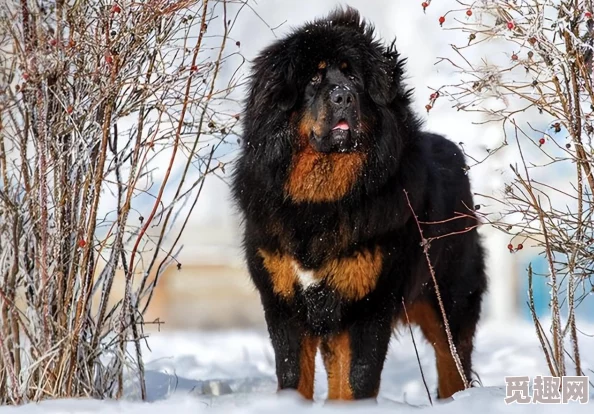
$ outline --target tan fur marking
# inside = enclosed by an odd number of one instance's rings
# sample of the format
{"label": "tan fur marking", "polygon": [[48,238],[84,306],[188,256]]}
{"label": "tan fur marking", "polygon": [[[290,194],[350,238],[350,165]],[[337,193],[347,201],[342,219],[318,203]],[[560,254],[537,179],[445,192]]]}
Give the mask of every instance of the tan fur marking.
{"label": "tan fur marking", "polygon": [[301,345],[300,364],[300,376],[297,390],[305,399],[313,400],[315,371],[315,358],[319,342],[319,338],[306,335],[302,339]]}
{"label": "tan fur marking", "polygon": [[350,191],[361,173],[365,158],[364,153],[331,153],[327,154],[319,153],[309,147],[294,156],[288,181],[285,186],[285,190],[295,202],[326,202],[340,200]]}
{"label": "tan fur marking", "polygon": [[317,273],[321,276],[326,276],[328,284],[337,290],[343,298],[351,300],[357,300],[361,299],[375,288],[380,273],[382,269],[382,252],[377,246],[374,251],[364,250],[356,252],[353,256],[334,259],[326,263]]}
{"label": "tan fur marking", "polygon": [[327,62],[325,61],[320,61],[318,65],[318,69],[321,70],[326,69],[327,67]]}
{"label": "tan fur marking", "polygon": [[325,116],[323,112],[319,114],[317,119],[309,112],[304,113],[300,120],[298,125],[298,129],[300,140],[299,144],[301,148],[305,148],[309,146],[309,139],[312,133],[319,135],[321,134],[321,122],[324,122]]}
{"label": "tan fur marking", "polygon": [[291,299],[295,292],[295,282],[297,281],[293,266],[293,262],[289,256],[284,255],[277,253],[270,253],[260,249],[258,251],[263,260],[264,266],[270,274],[271,280],[273,287],[273,291],[277,294],[287,299]]}
{"label": "tan fur marking", "polygon": [[322,347],[322,354],[328,377],[328,400],[354,400],[353,393],[350,383],[350,375],[351,357],[350,338],[348,332],[343,332],[326,340]]}
{"label": "tan fur marking", "polygon": [[442,322],[442,317],[436,313],[434,309],[430,304],[423,302],[419,302],[407,306],[407,311],[410,322],[418,325],[421,329],[425,337],[433,346],[435,351],[438,376],[438,388],[440,398],[448,398],[455,393],[464,389],[464,385],[451,354],[448,342]]}
{"label": "tan fur marking", "polygon": [[348,66],[347,62],[342,62],[340,65],[340,69],[343,70],[347,68]]}

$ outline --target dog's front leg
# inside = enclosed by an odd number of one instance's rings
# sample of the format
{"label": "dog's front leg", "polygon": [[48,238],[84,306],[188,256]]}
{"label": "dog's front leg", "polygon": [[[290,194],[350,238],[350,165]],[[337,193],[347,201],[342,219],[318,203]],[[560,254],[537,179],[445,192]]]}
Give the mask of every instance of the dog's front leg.
{"label": "dog's front leg", "polygon": [[275,354],[276,370],[279,390],[296,389],[305,399],[313,399],[315,367],[315,358],[319,342],[317,338],[305,332],[296,319],[283,304],[277,302],[276,306],[272,305],[265,307],[265,313],[268,329]]}
{"label": "dog's front leg", "polygon": [[350,328],[338,334],[323,339],[321,349],[328,376],[328,400],[346,400],[375,398],[379,390],[381,374],[386,356],[391,333],[391,324],[383,317],[356,321]]}

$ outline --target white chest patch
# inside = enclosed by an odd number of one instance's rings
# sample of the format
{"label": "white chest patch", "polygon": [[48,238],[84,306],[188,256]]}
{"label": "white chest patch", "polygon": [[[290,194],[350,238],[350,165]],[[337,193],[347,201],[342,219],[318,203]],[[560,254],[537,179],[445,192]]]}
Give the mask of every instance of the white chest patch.
{"label": "white chest patch", "polygon": [[305,290],[309,287],[317,285],[319,282],[314,276],[314,270],[305,270],[300,267],[298,263],[293,262],[293,268],[297,277],[299,283]]}

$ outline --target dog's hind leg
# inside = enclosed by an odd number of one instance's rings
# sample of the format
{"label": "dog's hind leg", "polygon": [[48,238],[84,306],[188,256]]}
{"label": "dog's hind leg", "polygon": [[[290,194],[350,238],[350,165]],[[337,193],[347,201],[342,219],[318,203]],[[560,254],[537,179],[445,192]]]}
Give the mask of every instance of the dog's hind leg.
{"label": "dog's hind leg", "polygon": [[[461,372],[458,368],[453,357],[443,321],[443,317],[436,301],[420,301],[407,306],[407,311],[410,322],[418,325],[429,343],[434,347],[438,374],[438,398],[447,398],[459,391],[463,390],[465,381],[470,381],[472,362],[473,340],[480,311],[480,302],[477,309],[471,294],[467,303],[466,309],[463,313],[459,309],[452,313],[448,313],[448,320],[455,349],[459,357],[461,365]],[[465,377],[463,381],[461,374]]]}

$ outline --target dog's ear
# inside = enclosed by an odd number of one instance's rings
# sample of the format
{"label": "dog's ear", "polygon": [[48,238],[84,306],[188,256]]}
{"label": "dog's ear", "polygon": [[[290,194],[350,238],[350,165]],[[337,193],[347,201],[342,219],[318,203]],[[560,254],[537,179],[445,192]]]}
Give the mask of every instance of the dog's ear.
{"label": "dog's ear", "polygon": [[400,59],[395,47],[395,40],[378,58],[371,60],[381,62],[379,66],[372,69],[368,87],[370,96],[375,103],[382,106],[390,105],[395,99],[401,95],[402,89],[401,81],[404,74],[404,67],[405,59]]}
{"label": "dog's ear", "polygon": [[275,106],[285,112],[291,110],[296,104],[298,97],[298,89],[296,84],[294,64],[288,55],[277,49],[281,46],[277,44],[267,49],[259,56],[255,59],[253,68],[252,79],[253,81],[250,93],[250,102],[265,110]]}
{"label": "dog's ear", "polygon": [[273,89],[273,96],[272,101],[283,111],[288,112],[294,107],[297,102],[298,96],[298,89],[296,85],[295,72],[293,65],[289,62],[283,69],[282,71],[277,73],[277,76],[282,73],[281,78]]}

